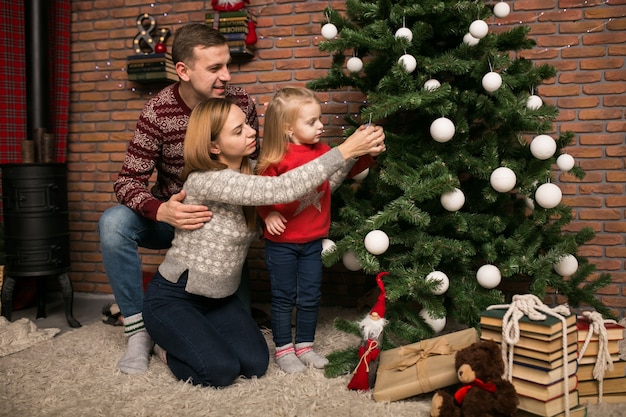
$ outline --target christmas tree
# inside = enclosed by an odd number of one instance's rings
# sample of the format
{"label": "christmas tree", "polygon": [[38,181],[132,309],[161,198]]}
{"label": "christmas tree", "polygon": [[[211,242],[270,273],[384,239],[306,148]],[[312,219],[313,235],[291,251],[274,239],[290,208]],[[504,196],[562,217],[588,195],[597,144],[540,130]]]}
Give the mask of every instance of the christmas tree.
{"label": "christmas tree", "polygon": [[[505,297],[499,286],[503,281],[528,282],[528,291],[543,300],[549,292],[561,295],[571,307],[588,305],[610,318],[611,312],[593,296],[611,281],[609,274],[594,274],[594,266],[577,254],[578,247],[594,237],[590,228],[567,234],[562,228],[572,220],[572,210],[561,203],[562,193],[553,181],[561,170],[582,178],[584,173],[562,149],[572,143],[572,132],[554,133],[553,122],[559,111],[553,106],[547,105],[535,94],[539,85],[557,73],[551,65],[538,65],[519,56],[519,52],[536,46],[524,24],[497,33],[486,23],[496,15],[507,15],[510,9],[505,2],[488,5],[483,1],[435,0],[347,0],[345,13],[327,7],[320,48],[334,56],[329,75],[308,84],[314,90],[358,89],[367,97],[359,115],[346,115],[352,129],[368,120],[385,127],[387,149],[364,179],[345,183],[334,195],[330,240],[335,245],[323,254],[326,267],[342,261],[347,268],[373,275],[386,270],[387,323],[383,346],[410,343],[431,337],[450,319],[472,326],[477,325],[480,312],[490,305],[504,303]],[[358,359],[353,349],[332,357],[327,376],[350,371]],[[336,326],[358,334],[357,324],[337,319]]]}

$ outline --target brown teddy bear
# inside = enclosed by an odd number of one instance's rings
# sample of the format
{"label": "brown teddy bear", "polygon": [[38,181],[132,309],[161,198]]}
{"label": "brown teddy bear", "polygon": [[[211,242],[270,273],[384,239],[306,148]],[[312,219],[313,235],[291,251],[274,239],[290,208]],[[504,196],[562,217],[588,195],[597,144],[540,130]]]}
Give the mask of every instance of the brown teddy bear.
{"label": "brown teddy bear", "polygon": [[446,392],[440,390],[435,393],[432,399],[431,410],[431,417],[509,417],[515,415],[519,401],[515,388],[510,382],[502,378],[504,371],[504,366],[499,345],[492,341],[479,341],[457,352],[455,356],[455,365],[459,381],[464,384],[453,396]]}

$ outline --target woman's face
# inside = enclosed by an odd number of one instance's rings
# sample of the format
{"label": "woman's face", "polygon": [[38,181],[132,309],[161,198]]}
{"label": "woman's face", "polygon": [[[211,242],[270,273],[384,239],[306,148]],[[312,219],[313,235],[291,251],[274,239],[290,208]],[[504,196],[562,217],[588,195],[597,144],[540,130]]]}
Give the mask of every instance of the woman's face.
{"label": "woman's face", "polygon": [[216,140],[212,141],[211,146],[211,152],[216,155],[218,160],[232,169],[240,169],[242,158],[252,154],[256,149],[256,131],[246,123],[246,117],[244,113],[238,106],[233,104],[230,109],[227,119],[223,127]]}

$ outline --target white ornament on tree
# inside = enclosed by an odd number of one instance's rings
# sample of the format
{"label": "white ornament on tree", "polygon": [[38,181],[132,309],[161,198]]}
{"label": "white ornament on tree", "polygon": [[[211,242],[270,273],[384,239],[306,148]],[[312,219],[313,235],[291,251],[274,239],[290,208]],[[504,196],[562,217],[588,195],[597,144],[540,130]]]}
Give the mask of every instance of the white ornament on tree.
{"label": "white ornament on tree", "polygon": [[335,242],[330,239],[327,239],[327,238],[322,240],[322,255],[329,253],[335,250],[336,246]]}
{"label": "white ornament on tree", "polygon": [[499,167],[493,171],[490,177],[490,183],[493,188],[497,191],[502,193],[511,191],[516,184],[516,175],[513,170],[507,167]]}
{"label": "white ornament on tree", "polygon": [[380,230],[372,230],[365,236],[364,241],[365,248],[374,255],[379,255],[383,253],[388,249],[389,245],[389,239],[388,235],[384,232]]}
{"label": "white ornament on tree", "polygon": [[557,146],[556,141],[551,137],[547,135],[544,134],[536,136],[531,142],[530,147],[531,154],[536,158],[540,160],[544,160],[548,159],[553,156],[556,150]]}
{"label": "white ornament on tree", "polygon": [[327,23],[322,27],[321,32],[322,35],[325,39],[330,40],[334,39],[338,33],[338,29],[337,28],[334,24],[330,23]]}
{"label": "white ornament on tree", "polygon": [[447,142],[454,136],[455,132],[455,126],[453,122],[449,119],[444,117],[440,117],[432,122],[430,129],[430,133],[433,139],[438,142],[443,143]]}
{"label": "white ornament on tree", "polygon": [[357,181],[361,181],[366,178],[369,172],[369,168],[366,168],[366,169],[359,173],[353,176],[352,179],[356,180]]}
{"label": "white ornament on tree", "polygon": [[435,333],[441,332],[444,328],[446,324],[446,317],[440,318],[434,318],[429,314],[427,310],[423,309],[418,313],[426,323],[433,329]]}
{"label": "white ornament on tree", "polygon": [[412,55],[408,54],[404,54],[399,58],[398,62],[408,73],[412,73],[416,68],[417,64],[416,60]]}
{"label": "white ornament on tree", "polygon": [[496,72],[491,71],[483,76],[482,81],[482,85],[485,90],[491,93],[499,89],[502,84],[502,79],[500,75]]}
{"label": "white ornament on tree", "polygon": [[562,193],[559,187],[552,183],[545,183],[538,187],[536,191],[534,200],[543,208],[550,209],[555,207],[561,202],[562,198]]}
{"label": "white ornament on tree", "polygon": [[503,2],[502,2],[495,4],[493,11],[495,16],[499,18],[503,18],[508,16],[510,12],[510,7],[507,3]]}
{"label": "white ornament on tree", "polygon": [[344,254],[342,258],[342,261],[344,265],[348,270],[353,271],[357,271],[363,268],[362,267],[362,266],[357,258],[355,254],[352,250],[350,250]]}
{"label": "white ornament on tree", "polygon": [[556,163],[557,165],[560,170],[566,172],[570,170],[574,167],[575,163],[575,160],[571,155],[567,154],[562,154],[557,158]]}
{"label": "white ornament on tree", "polygon": [[564,277],[570,276],[574,274],[578,269],[579,264],[575,256],[568,254],[560,259],[558,262],[553,265],[555,271],[560,275]]}
{"label": "white ornament on tree", "polygon": [[469,46],[474,46],[478,44],[480,40],[471,35],[469,32],[465,34],[463,38],[463,42]]}
{"label": "white ornament on tree", "polygon": [[485,264],[478,269],[476,276],[478,283],[483,287],[487,289],[492,289],[496,287],[500,284],[501,280],[501,275],[500,271],[496,266],[489,264]]}
{"label": "white ornament on tree", "polygon": [[465,202],[465,196],[461,189],[455,188],[454,190],[441,194],[440,201],[443,207],[448,211],[452,212],[457,211],[461,209]]}
{"label": "white ornament on tree", "polygon": [[488,31],[489,30],[488,25],[485,21],[481,20],[476,20],[471,23],[469,28],[469,32],[473,37],[477,39],[481,39],[485,37],[487,35]]}
{"label": "white ornament on tree", "polygon": [[542,100],[539,96],[535,95],[530,95],[527,100],[526,105],[527,108],[531,110],[536,110],[540,108],[543,104]]}
{"label": "white ornament on tree", "polygon": [[400,27],[395,33],[395,37],[398,38],[405,38],[410,42],[412,41],[413,37],[412,31],[409,29],[405,27]]}
{"label": "white ornament on tree", "polygon": [[347,62],[346,66],[349,71],[354,73],[359,72],[363,68],[363,64],[362,60],[358,57],[351,57]]}
{"label": "white ornament on tree", "polygon": [[424,89],[428,91],[433,91],[440,87],[441,85],[439,81],[435,79],[428,79],[424,84]]}
{"label": "white ornament on tree", "polygon": [[434,281],[438,282],[438,285],[431,291],[435,295],[442,295],[448,290],[449,286],[449,278],[444,272],[440,271],[433,271],[427,275],[426,280],[427,282]]}

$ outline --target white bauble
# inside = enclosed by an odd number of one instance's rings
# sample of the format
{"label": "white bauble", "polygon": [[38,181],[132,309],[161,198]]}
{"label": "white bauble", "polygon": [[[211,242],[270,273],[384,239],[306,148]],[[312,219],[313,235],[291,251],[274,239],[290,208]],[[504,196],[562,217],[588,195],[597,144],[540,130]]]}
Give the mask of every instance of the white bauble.
{"label": "white bauble", "polygon": [[444,328],[446,324],[446,317],[440,318],[433,318],[425,309],[421,309],[419,314],[429,326],[433,329],[435,333],[441,332]]}
{"label": "white bauble", "polygon": [[416,68],[417,64],[416,60],[412,55],[408,54],[404,54],[399,58],[398,63],[405,68],[405,69],[408,73],[412,73]]}
{"label": "white bauble", "polygon": [[494,92],[499,89],[502,84],[502,79],[500,75],[496,72],[492,71],[484,75],[482,79],[482,85],[485,90],[489,92]]}
{"label": "white bauble", "polygon": [[412,41],[413,37],[412,31],[409,29],[405,27],[400,27],[395,33],[395,37],[397,38],[401,38],[399,37],[405,38],[410,42]]}
{"label": "white bauble", "polygon": [[330,40],[334,39],[338,33],[337,27],[333,24],[331,23],[327,23],[322,27],[321,32],[322,35],[325,39]]}
{"label": "white bauble", "polygon": [[471,35],[469,32],[465,34],[463,38],[463,42],[469,46],[474,46],[478,44],[480,40]]}
{"label": "white bauble", "polygon": [[477,39],[481,39],[485,37],[487,35],[488,31],[489,30],[488,25],[485,21],[481,20],[476,20],[471,23],[471,24],[469,28],[469,32],[473,37]]}
{"label": "white bauble", "polygon": [[440,82],[438,80],[434,79],[428,79],[424,84],[424,89],[428,91],[432,91],[435,90],[441,86]]}
{"label": "white bauble", "polygon": [[346,66],[349,71],[354,73],[359,72],[363,68],[363,64],[362,60],[358,57],[351,57],[347,62]]}
{"label": "white bauble", "polygon": [[557,165],[560,170],[566,172],[570,170],[574,167],[575,163],[574,159],[571,155],[567,154],[562,154],[557,158],[556,163]]}
{"label": "white bauble", "polygon": [[478,269],[476,276],[478,283],[483,287],[487,289],[492,289],[499,285],[501,281],[501,274],[499,270],[496,266],[489,264],[485,264]]}
{"label": "white bauble", "polygon": [[514,187],[516,183],[516,175],[513,170],[507,167],[500,167],[493,171],[490,177],[490,183],[493,188],[497,191],[502,193],[511,191]]}
{"label": "white bauble", "polygon": [[535,95],[530,95],[527,100],[526,105],[527,108],[531,110],[536,110],[540,108],[543,104],[542,100],[539,96]]}
{"label": "white bauble", "polygon": [[432,281],[436,281],[439,283],[435,289],[431,292],[435,295],[442,295],[448,290],[449,286],[449,280],[448,276],[444,273],[440,271],[433,271],[427,275],[426,280],[427,282]]}
{"label": "white bauble", "polygon": [[535,193],[535,202],[544,208],[549,209],[556,207],[561,201],[562,197],[562,193],[559,187],[552,183],[545,183],[538,187]]}
{"label": "white bauble", "polygon": [[455,125],[449,118],[442,117],[433,121],[430,127],[430,133],[433,139],[438,142],[443,143],[447,142],[454,136],[455,132]]}
{"label": "white bauble", "polygon": [[465,202],[465,195],[460,189],[456,188],[454,190],[441,194],[440,201],[443,207],[448,211],[452,212],[457,211],[462,208]]}
{"label": "white bauble", "polygon": [[359,173],[353,176],[352,179],[356,180],[357,181],[361,181],[366,178],[369,172],[369,168],[366,168],[366,169]]}
{"label": "white bauble", "polygon": [[379,255],[383,253],[388,249],[389,245],[389,239],[388,235],[384,232],[380,230],[372,230],[365,236],[364,241],[365,248],[374,255]]}
{"label": "white bauble", "polygon": [[355,254],[352,250],[350,250],[343,255],[342,260],[343,263],[346,268],[351,271],[357,271],[363,268],[362,267],[362,266],[357,258]]}
{"label": "white bauble", "polygon": [[336,246],[335,242],[330,239],[323,239],[322,242],[322,255],[331,252],[335,250]]}
{"label": "white bauble", "polygon": [[494,7],[493,11],[495,16],[499,18],[503,18],[508,16],[510,12],[510,7],[507,3],[503,2],[497,3]]}
{"label": "white bauble", "polygon": [[540,160],[544,160],[548,159],[553,156],[556,150],[557,146],[556,141],[551,137],[547,135],[544,134],[536,136],[531,142],[530,147],[531,154],[536,158]]}
{"label": "white bauble", "polygon": [[570,254],[561,258],[558,262],[553,265],[555,271],[560,275],[564,277],[570,276],[574,274],[577,270],[579,265],[577,260],[575,256]]}

